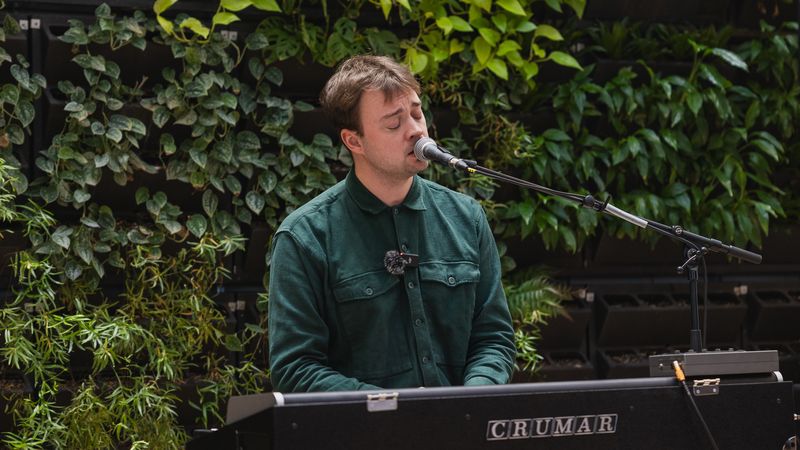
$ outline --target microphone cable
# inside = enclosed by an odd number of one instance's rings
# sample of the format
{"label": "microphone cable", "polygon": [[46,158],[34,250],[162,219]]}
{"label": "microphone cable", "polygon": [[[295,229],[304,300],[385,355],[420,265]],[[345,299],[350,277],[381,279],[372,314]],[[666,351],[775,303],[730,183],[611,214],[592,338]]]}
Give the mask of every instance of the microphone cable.
{"label": "microphone cable", "polygon": [[714,450],[719,450],[719,448],[694,398],[685,381],[685,375],[678,362],[673,360],[672,364],[676,379],[680,382],[690,401],[696,414],[699,419]]}

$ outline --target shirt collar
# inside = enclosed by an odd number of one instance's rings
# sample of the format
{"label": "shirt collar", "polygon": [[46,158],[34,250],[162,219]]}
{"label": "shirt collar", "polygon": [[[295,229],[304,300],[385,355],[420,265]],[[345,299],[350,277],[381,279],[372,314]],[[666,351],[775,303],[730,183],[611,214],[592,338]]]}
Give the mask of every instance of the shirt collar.
{"label": "shirt collar", "polygon": [[[351,170],[346,177],[345,184],[346,189],[350,196],[359,208],[367,212],[377,214],[389,207],[372,194],[358,179],[354,170]],[[413,179],[411,188],[401,205],[413,210],[425,210],[426,208],[424,200],[423,191],[426,187],[420,177],[415,175]]]}

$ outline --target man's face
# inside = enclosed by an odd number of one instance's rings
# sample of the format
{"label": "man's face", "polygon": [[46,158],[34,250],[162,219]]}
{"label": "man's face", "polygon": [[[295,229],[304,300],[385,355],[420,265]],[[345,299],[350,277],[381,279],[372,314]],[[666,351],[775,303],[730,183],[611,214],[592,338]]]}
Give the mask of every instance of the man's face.
{"label": "man's face", "polygon": [[364,181],[363,177],[370,177],[374,181],[385,183],[405,181],[428,166],[428,161],[418,161],[413,152],[414,145],[419,138],[427,136],[427,126],[418,95],[412,91],[398,94],[390,100],[380,90],[369,90],[362,94],[359,105],[359,113],[362,131],[360,135],[352,130],[342,130],[342,139],[351,151],[355,162],[357,175]]}

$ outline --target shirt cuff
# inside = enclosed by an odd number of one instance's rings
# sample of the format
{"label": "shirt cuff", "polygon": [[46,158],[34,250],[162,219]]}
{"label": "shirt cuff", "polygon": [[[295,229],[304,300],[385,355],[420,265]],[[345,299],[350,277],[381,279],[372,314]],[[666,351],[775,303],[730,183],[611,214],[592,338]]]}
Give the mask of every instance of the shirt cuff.
{"label": "shirt cuff", "polygon": [[493,380],[487,377],[481,376],[475,376],[466,380],[464,384],[466,386],[492,385],[497,384]]}

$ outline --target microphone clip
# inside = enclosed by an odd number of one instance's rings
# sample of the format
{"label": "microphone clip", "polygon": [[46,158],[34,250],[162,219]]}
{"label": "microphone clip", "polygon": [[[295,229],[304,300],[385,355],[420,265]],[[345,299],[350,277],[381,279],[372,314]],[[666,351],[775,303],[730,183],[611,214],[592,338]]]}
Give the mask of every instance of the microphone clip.
{"label": "microphone clip", "polygon": [[395,250],[388,250],[384,256],[384,265],[387,271],[391,274],[397,276],[403,275],[405,271],[405,267],[417,267],[419,264],[419,256],[415,254],[399,252]]}

